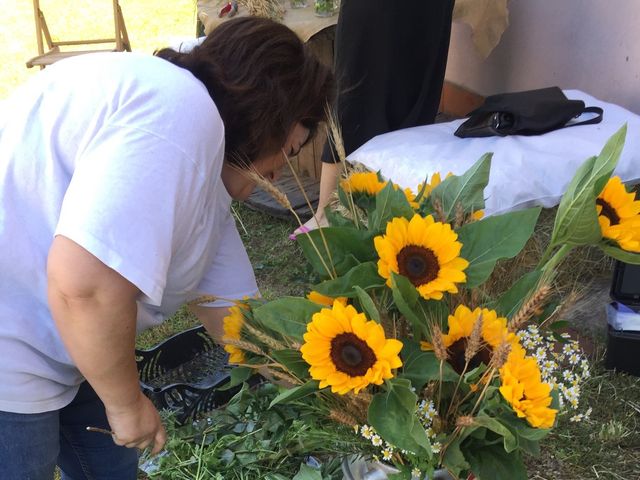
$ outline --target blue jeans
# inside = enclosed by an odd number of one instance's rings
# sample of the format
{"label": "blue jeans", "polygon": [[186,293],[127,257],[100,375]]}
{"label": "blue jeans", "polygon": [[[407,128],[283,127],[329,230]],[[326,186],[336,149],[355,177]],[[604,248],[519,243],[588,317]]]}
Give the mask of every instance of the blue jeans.
{"label": "blue jeans", "polygon": [[135,480],[137,476],[138,455],[136,450],[116,445],[109,435],[86,431],[87,426],[110,429],[106,416],[104,406],[89,384],[84,381],[73,401],[65,407],[57,411],[32,414],[20,414],[0,411],[0,479],[5,480],[53,480],[54,470],[58,464],[64,480]]}

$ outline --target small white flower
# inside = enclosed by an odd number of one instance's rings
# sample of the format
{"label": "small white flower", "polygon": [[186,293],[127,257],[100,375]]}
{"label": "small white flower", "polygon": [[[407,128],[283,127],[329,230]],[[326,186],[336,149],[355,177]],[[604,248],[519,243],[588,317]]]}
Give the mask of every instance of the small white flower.
{"label": "small white flower", "polygon": [[382,445],[383,442],[381,437],[379,435],[375,434],[374,433],[370,439],[372,444],[377,447]]}
{"label": "small white flower", "polygon": [[431,447],[433,453],[436,454],[440,452],[442,447],[442,446],[440,442],[434,442]]}
{"label": "small white flower", "polygon": [[381,452],[383,460],[388,461],[392,460],[393,450],[388,448],[384,448]]}
{"label": "small white flower", "polygon": [[367,425],[363,425],[361,428],[361,434],[364,438],[369,440],[374,434],[373,428]]}
{"label": "small white flower", "polygon": [[411,475],[412,477],[421,478],[422,473],[419,469],[414,467],[411,471]]}

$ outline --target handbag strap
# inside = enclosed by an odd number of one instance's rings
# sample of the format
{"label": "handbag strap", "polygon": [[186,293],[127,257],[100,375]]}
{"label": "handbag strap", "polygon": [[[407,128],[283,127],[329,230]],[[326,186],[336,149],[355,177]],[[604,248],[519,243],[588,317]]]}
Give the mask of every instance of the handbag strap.
{"label": "handbag strap", "polygon": [[580,116],[585,113],[596,113],[597,115],[590,119],[575,123],[567,125],[565,125],[565,128],[584,125],[595,124],[600,123],[603,118],[603,109],[599,107],[591,106],[593,107],[585,107],[583,110],[576,118]]}

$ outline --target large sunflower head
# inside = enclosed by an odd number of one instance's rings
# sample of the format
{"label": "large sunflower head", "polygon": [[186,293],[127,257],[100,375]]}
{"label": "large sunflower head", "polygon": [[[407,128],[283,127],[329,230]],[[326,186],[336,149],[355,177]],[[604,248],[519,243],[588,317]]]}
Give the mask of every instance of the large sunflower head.
{"label": "large sunflower head", "polygon": [[381,181],[376,173],[372,172],[357,172],[352,174],[340,182],[340,186],[344,191],[355,195],[362,194],[370,196],[374,196],[382,190],[387,185],[387,181]]}
{"label": "large sunflower head", "polygon": [[[481,336],[481,345],[475,356],[470,360],[467,370],[471,370],[482,363],[489,365],[493,350],[506,340],[512,345],[518,341],[516,335],[508,331],[506,318],[498,316],[495,310],[477,307],[473,311],[463,305],[459,305],[453,315],[448,315],[448,326],[447,333],[441,336],[449,355],[449,362],[459,374],[464,370],[465,362],[465,352],[475,324],[481,318],[482,323]],[[423,343],[423,349],[431,349],[429,344]]]}
{"label": "large sunflower head", "polygon": [[635,199],[635,194],[627,191],[619,177],[611,177],[596,200],[596,207],[598,214],[598,219],[603,237],[615,241],[622,249],[635,252],[640,252],[640,201]]}
{"label": "large sunflower head", "polygon": [[[229,307],[229,315],[223,319],[223,329],[224,333],[223,340],[241,340],[241,333],[244,322],[244,317],[240,307],[236,306]],[[241,364],[245,362],[245,356],[243,351],[234,345],[227,344],[223,347],[229,354],[229,363]]]}
{"label": "large sunflower head", "polygon": [[518,345],[514,345],[505,364],[499,369],[501,385],[499,391],[512,408],[518,417],[526,419],[529,424],[535,428],[551,428],[555,421],[557,410],[550,407],[552,401],[550,385],[542,381],[541,373],[535,358],[526,356],[526,351]]}
{"label": "large sunflower head", "polygon": [[386,234],[374,238],[374,244],[379,256],[378,271],[381,276],[387,279],[387,285],[391,287],[391,272],[407,277],[424,299],[441,299],[444,292],[454,293],[458,291],[456,284],[466,282],[466,276],[464,272],[469,262],[459,256],[462,246],[457,240],[457,235],[448,224],[434,221],[432,216],[423,217],[416,214],[410,221],[400,216],[387,223]]}
{"label": "large sunflower head", "polygon": [[352,390],[357,393],[370,384],[380,385],[385,380],[393,377],[392,370],[400,367],[402,363],[398,355],[402,347],[402,343],[394,339],[386,339],[382,326],[374,321],[368,321],[365,315],[357,312],[353,306],[345,306],[336,300],[331,308],[323,309],[312,316],[312,321],[308,324],[301,349],[302,357],[310,366],[309,371],[312,378],[320,381],[320,389],[330,385],[332,393],[345,394]]}

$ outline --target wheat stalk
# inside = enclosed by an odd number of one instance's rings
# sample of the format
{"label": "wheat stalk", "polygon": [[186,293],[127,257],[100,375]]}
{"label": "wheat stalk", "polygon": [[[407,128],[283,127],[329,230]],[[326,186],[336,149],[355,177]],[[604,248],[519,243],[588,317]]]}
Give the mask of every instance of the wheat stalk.
{"label": "wheat stalk", "polygon": [[242,327],[244,329],[264,344],[270,348],[276,350],[280,350],[285,349],[285,346],[272,337],[254,327],[247,322],[245,322]]}
{"label": "wheat stalk", "polygon": [[432,338],[432,343],[434,350],[435,355],[438,360],[442,361],[446,361],[448,358],[448,354],[447,349],[445,345],[442,330],[438,324],[434,324],[431,326]]}
{"label": "wheat stalk", "polygon": [[339,423],[352,427],[359,425],[355,418],[348,414],[344,412],[335,409],[331,409],[329,414],[329,418]]}
{"label": "wheat stalk", "polygon": [[444,223],[446,222],[446,217],[442,203],[439,199],[436,198],[432,200],[432,204],[434,211],[434,215],[437,221]]}
{"label": "wheat stalk", "polygon": [[271,368],[267,368],[268,373],[273,376],[280,379],[285,381],[292,385],[301,385],[303,382],[295,377],[284,372],[282,372],[278,370],[272,370]]}
{"label": "wheat stalk", "polygon": [[[340,125],[334,111],[327,105],[325,108],[327,120],[327,135],[331,140],[335,148],[338,158],[337,160],[341,162],[343,167],[343,175],[346,179],[349,174],[346,159],[346,153]],[[353,198],[353,193],[349,191],[346,192],[348,201],[355,227],[358,229],[360,228],[359,223],[358,209]],[[331,149],[332,154],[333,156],[333,149]]]}
{"label": "wheat stalk", "polygon": [[[301,182],[297,173],[293,167],[291,162],[288,156],[284,150],[281,151],[293,175],[299,189],[303,195],[308,207],[315,218],[316,212],[313,207]],[[333,276],[330,274],[332,278],[338,277],[334,267],[332,259],[330,250],[324,233],[322,228],[319,228],[319,232],[326,252],[328,257],[329,263],[332,268]],[[318,249],[314,246],[317,254],[320,256]],[[313,245],[311,237],[309,239]],[[297,214],[293,213],[295,214],[297,219]],[[297,220],[301,223],[299,219]]]}
{"label": "wheat stalk", "polygon": [[243,340],[231,339],[227,337],[223,337],[221,341],[223,344],[228,345],[236,346],[237,348],[251,352],[261,356],[269,358],[269,356],[261,349],[255,345],[249,342]]}
{"label": "wheat stalk", "polygon": [[504,340],[494,349],[489,365],[497,369],[501,368],[505,364],[512,349],[512,345],[508,341]]}
{"label": "wheat stalk", "polygon": [[521,307],[508,323],[508,329],[512,332],[517,332],[535,313],[538,309],[542,307],[551,289],[548,284],[542,284]]}
{"label": "wheat stalk", "polygon": [[466,345],[464,357],[465,359],[465,363],[468,364],[478,352],[482,345],[482,338],[483,316],[481,312],[480,314],[474,323],[472,330]]}
{"label": "wheat stalk", "polygon": [[[235,170],[248,178],[270,195],[284,208],[290,211],[294,216],[300,226],[304,225],[298,215],[293,208],[286,194],[280,190],[256,171],[252,164],[243,162],[244,168],[232,164],[232,166]],[[335,278],[334,272],[329,267],[314,242],[310,239],[312,245],[330,278]],[[285,154],[285,158],[289,159]]]}

